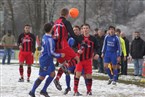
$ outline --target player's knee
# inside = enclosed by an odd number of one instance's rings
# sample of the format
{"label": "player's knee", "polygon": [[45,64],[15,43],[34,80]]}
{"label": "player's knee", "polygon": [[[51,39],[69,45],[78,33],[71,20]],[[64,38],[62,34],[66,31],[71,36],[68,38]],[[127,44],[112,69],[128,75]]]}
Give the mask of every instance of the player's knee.
{"label": "player's knee", "polygon": [[75,58],[77,61],[78,64],[80,61],[79,57],[77,56]]}
{"label": "player's knee", "polygon": [[81,74],[81,72],[76,72],[76,78],[80,78]]}
{"label": "player's knee", "polygon": [[50,74],[51,77],[55,77],[55,71]]}
{"label": "player's knee", "polygon": [[23,63],[19,63],[20,66],[23,66]]}
{"label": "player's knee", "polygon": [[108,64],[104,64],[104,68],[107,69],[108,68]]}
{"label": "player's knee", "polygon": [[44,80],[46,78],[42,76],[39,76],[40,81],[41,80]]}
{"label": "player's knee", "polygon": [[92,75],[90,74],[86,74],[85,78],[86,77],[88,79],[92,79]]}

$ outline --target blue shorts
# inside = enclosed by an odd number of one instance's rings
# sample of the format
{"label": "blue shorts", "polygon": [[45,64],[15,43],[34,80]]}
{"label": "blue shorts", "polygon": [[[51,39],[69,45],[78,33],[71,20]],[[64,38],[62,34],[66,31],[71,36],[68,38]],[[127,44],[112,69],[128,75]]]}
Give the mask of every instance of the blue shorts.
{"label": "blue shorts", "polygon": [[39,72],[39,76],[41,76],[45,77],[46,75],[50,75],[51,73],[55,71],[55,67],[53,63],[51,64],[47,67],[46,66],[42,67],[40,67]]}
{"label": "blue shorts", "polygon": [[117,53],[111,52],[106,52],[104,58],[104,63],[112,63],[112,65],[117,65]]}

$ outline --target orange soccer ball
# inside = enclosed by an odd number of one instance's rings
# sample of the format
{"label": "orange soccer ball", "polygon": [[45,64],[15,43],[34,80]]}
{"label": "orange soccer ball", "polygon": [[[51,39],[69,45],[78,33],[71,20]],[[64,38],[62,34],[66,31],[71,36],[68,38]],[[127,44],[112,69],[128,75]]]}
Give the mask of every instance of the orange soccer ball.
{"label": "orange soccer ball", "polygon": [[71,18],[77,18],[79,14],[79,10],[76,8],[72,8],[69,10],[69,14]]}

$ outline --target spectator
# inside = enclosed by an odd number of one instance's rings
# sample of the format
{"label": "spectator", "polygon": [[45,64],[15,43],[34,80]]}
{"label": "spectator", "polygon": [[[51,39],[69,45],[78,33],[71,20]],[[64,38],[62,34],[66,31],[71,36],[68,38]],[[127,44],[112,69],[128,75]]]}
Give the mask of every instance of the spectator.
{"label": "spectator", "polygon": [[132,58],[133,58],[134,68],[134,76],[142,76],[142,70],[143,58],[144,54],[145,42],[144,42],[142,38],[141,40],[140,33],[141,32],[136,32],[138,31],[134,32],[134,38],[132,42],[131,43],[131,49],[130,53]]}
{"label": "spectator", "polygon": [[[120,35],[124,40],[125,42],[126,52],[127,56],[126,57],[130,56],[129,55],[129,41],[126,37],[125,33],[123,32],[121,32]],[[123,70],[121,70],[123,75],[127,75],[127,63],[128,63],[126,59],[125,61],[124,59],[123,64],[121,69]]]}
{"label": "spectator", "polygon": [[12,34],[10,30],[8,30],[8,31],[2,38],[2,44],[4,48],[4,55],[2,61],[3,66],[5,63],[6,57],[8,56],[7,64],[10,64],[11,59],[12,49],[15,44],[15,38]]}
{"label": "spectator", "polygon": [[[99,65],[98,60],[94,60],[93,58],[93,69],[98,69],[98,63]],[[95,28],[94,31],[93,35],[94,37],[98,37],[98,28]]]}
{"label": "spectator", "polygon": [[103,58],[101,56],[101,51],[102,49],[105,36],[105,33],[100,29],[98,29],[98,34],[97,38],[99,46],[100,46],[99,55],[98,64],[98,68],[100,73],[104,73],[104,71]]}

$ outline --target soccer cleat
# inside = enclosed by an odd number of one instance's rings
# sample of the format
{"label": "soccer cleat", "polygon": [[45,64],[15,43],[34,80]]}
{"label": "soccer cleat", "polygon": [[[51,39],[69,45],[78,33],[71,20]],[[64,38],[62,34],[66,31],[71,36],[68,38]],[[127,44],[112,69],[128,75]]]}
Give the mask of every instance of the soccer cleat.
{"label": "soccer cleat", "polygon": [[27,82],[30,82],[30,80],[31,79],[27,78]]}
{"label": "soccer cleat", "polygon": [[116,82],[114,81],[112,81],[112,85],[116,85]]}
{"label": "soccer cleat", "polygon": [[29,94],[31,97],[36,97],[35,94],[30,91]]}
{"label": "soccer cleat", "polygon": [[71,88],[66,88],[64,92],[64,95],[68,94],[69,91],[71,91]]}
{"label": "soccer cleat", "polygon": [[81,96],[83,95],[78,92],[76,92],[72,95],[75,96]]}
{"label": "soccer cleat", "polygon": [[24,79],[23,78],[19,78],[18,82],[24,82]]}
{"label": "soccer cleat", "polygon": [[54,79],[54,81],[53,81],[57,89],[61,91],[62,89],[62,88],[58,80]]}
{"label": "soccer cleat", "polygon": [[111,79],[108,80],[108,85],[110,85],[111,84],[113,80]]}
{"label": "soccer cleat", "polygon": [[92,94],[91,90],[90,92],[87,92],[87,95],[92,95]]}
{"label": "soccer cleat", "polygon": [[47,92],[41,91],[40,90],[40,94],[44,96],[45,97],[50,97]]}

